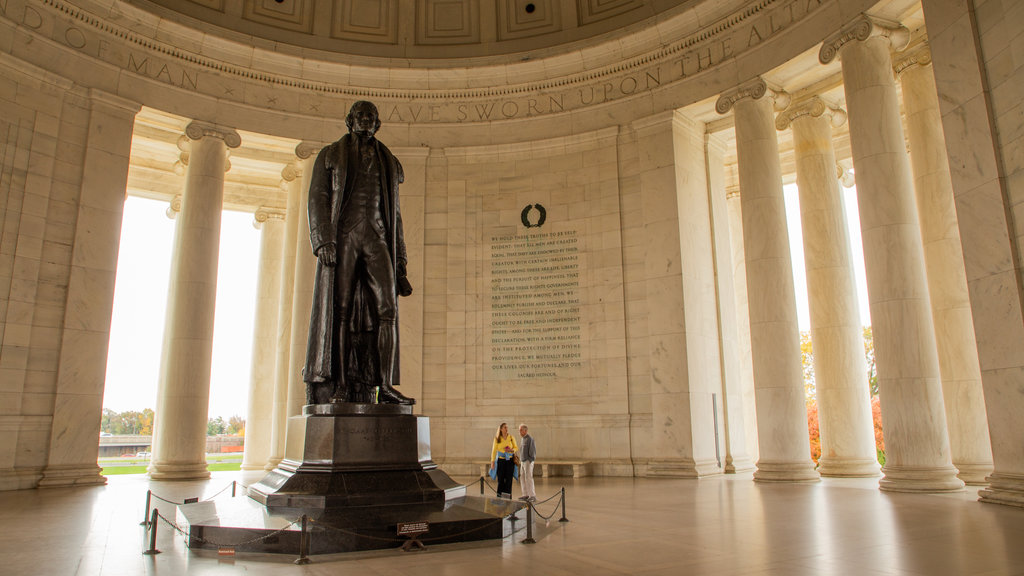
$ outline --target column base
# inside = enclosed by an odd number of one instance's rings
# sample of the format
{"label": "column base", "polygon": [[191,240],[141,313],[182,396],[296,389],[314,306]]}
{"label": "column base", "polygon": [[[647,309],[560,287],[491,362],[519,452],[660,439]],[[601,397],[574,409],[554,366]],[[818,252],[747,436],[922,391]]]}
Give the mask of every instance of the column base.
{"label": "column base", "polygon": [[711,460],[700,462],[696,462],[687,458],[680,458],[676,460],[650,460],[647,464],[647,476],[651,478],[703,478],[722,474],[722,468],[718,467],[718,462]]}
{"label": "column base", "polygon": [[651,477],[692,478],[699,478],[723,473],[716,461],[707,461],[699,462],[689,459],[659,459],[648,461],[646,476]]}
{"label": "column base", "polygon": [[814,462],[809,459],[805,462],[801,461],[793,462],[767,462],[762,460],[757,462],[757,470],[753,476],[755,482],[811,483],[820,481],[820,475],[814,468]]}
{"label": "column base", "polygon": [[32,489],[36,488],[42,476],[42,472],[40,468],[33,467],[28,469],[21,468],[9,469],[0,471],[0,491],[6,491]]}
{"label": "column base", "polygon": [[243,464],[240,466],[240,470],[245,471],[251,471],[255,470],[258,471],[267,469],[265,465],[261,464]]}
{"label": "column base", "polygon": [[757,469],[753,461],[747,457],[745,457],[734,460],[727,459],[724,471],[727,474],[734,474],[743,473],[755,470]]}
{"label": "column base", "polygon": [[956,475],[957,471],[952,465],[932,468],[916,467],[897,467],[885,465],[881,470],[884,476],[879,482],[880,489],[884,491],[899,492],[924,492],[933,493],[962,491],[965,485]]}
{"label": "column base", "polygon": [[819,461],[818,471],[821,476],[826,477],[876,477],[880,475],[880,466],[876,458],[863,459],[843,458],[828,458],[823,456]]}
{"label": "column base", "polygon": [[283,456],[281,457],[273,457],[269,459],[267,463],[263,468],[263,470],[270,471],[277,467],[283,460]]}
{"label": "column base", "polygon": [[207,470],[207,462],[183,464],[174,464],[170,463],[152,462],[148,469],[148,473],[151,479],[156,480],[179,480],[202,479],[210,478],[210,472]]}
{"label": "column base", "polygon": [[1024,507],[1024,476],[994,473],[987,478],[989,485],[986,489],[979,491],[980,502],[1006,505],[1020,507]]}
{"label": "column base", "polygon": [[981,463],[959,463],[953,462],[958,471],[957,477],[967,485],[984,486],[989,484],[989,477],[993,471],[993,462]]}
{"label": "column base", "polygon": [[95,464],[90,465],[75,465],[49,466],[44,469],[42,477],[38,483],[38,487],[61,487],[103,485],[107,483],[107,478],[101,475],[101,468]]}

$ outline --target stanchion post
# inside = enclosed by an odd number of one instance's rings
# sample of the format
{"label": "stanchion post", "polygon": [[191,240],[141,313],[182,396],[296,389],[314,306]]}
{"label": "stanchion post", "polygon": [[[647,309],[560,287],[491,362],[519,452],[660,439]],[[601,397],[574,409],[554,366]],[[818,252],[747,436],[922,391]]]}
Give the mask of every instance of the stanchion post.
{"label": "stanchion post", "polygon": [[565,493],[565,489],[563,486],[561,489],[561,504],[562,516],[559,520],[559,522],[569,522],[566,516]]}
{"label": "stanchion post", "polygon": [[236,491],[237,481],[232,481],[232,497],[234,498],[236,495]]}
{"label": "stanchion post", "polygon": [[480,486],[480,494],[483,495],[485,494],[485,490],[484,485],[485,487],[485,481],[483,476],[480,476],[479,482]]}
{"label": "stanchion post", "polygon": [[521,543],[528,544],[537,543],[533,537],[533,507],[532,503],[528,502],[527,503],[528,508],[527,513],[527,533],[526,537]]}
{"label": "stanchion post", "polygon": [[294,563],[298,565],[303,565],[311,563],[311,561],[308,557],[309,547],[309,537],[307,533],[307,515],[303,515],[301,519],[301,527],[299,549],[299,558]]}
{"label": "stanchion post", "polygon": [[149,526],[149,519],[152,491],[147,489],[146,499],[144,519],[140,524],[140,526]]}
{"label": "stanchion post", "polygon": [[157,525],[157,521],[159,516],[158,509],[154,508],[152,514],[149,526],[150,536],[150,540],[149,549],[143,552],[144,555],[154,555],[162,552],[156,549]]}

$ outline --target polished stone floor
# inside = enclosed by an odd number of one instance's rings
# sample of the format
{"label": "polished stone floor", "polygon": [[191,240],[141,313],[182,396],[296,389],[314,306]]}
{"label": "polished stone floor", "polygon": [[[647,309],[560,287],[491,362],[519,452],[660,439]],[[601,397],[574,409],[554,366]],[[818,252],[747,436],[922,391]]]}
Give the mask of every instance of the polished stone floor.
{"label": "polished stone floor", "polygon": [[[293,556],[239,554],[234,557],[220,556],[214,551],[190,551],[166,523],[158,529],[157,556],[142,555],[149,545],[142,527],[146,490],[176,502],[188,497],[230,498],[231,481],[251,483],[259,476],[221,471],[205,482],[150,482],[146,476],[113,476],[106,487],[0,492],[0,515],[5,533],[0,540],[0,575],[289,574],[430,575],[473,576],[496,574],[601,576],[607,574],[676,575],[1001,575],[1024,574],[1024,509],[978,503],[975,489],[944,495],[882,493],[877,488],[877,479],[826,479],[817,485],[755,484],[749,474],[692,480],[609,478],[538,478],[537,491],[542,500],[566,488],[566,523],[559,523],[554,500],[537,506],[542,515],[554,514],[551,523],[536,522],[535,544],[525,544],[523,528],[502,540],[428,547],[422,551],[391,550],[313,557],[311,565],[295,565]],[[173,518],[173,507],[155,500],[162,516]],[[470,494],[479,494],[478,484],[471,484]]]}

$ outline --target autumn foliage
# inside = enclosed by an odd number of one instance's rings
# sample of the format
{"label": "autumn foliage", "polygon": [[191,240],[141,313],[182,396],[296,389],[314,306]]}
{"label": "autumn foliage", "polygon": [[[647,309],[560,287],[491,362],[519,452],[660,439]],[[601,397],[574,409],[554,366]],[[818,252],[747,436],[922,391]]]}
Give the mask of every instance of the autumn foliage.
{"label": "autumn foliage", "polygon": [[[811,456],[813,461],[817,463],[821,456],[821,443],[815,381],[813,367],[813,352],[809,332],[802,332],[801,337],[801,355],[805,382],[807,419]],[[868,365],[867,377],[871,396],[871,408],[876,449],[879,462],[884,465],[885,461],[885,450],[882,426],[880,404],[877,387],[877,377],[875,373],[873,347],[871,330],[868,326],[864,329],[865,345],[865,355]]]}

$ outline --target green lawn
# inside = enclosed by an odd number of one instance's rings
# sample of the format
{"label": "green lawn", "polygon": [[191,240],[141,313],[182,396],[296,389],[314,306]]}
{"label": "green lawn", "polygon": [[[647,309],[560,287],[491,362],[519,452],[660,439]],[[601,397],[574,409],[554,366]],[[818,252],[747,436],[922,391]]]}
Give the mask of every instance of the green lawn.
{"label": "green lawn", "polygon": [[[110,457],[98,459],[98,463],[101,468],[101,474],[107,476],[129,474],[145,474],[149,463],[148,458],[131,458]],[[242,460],[242,453],[224,453],[222,454],[207,454],[208,471],[239,471]]]}

